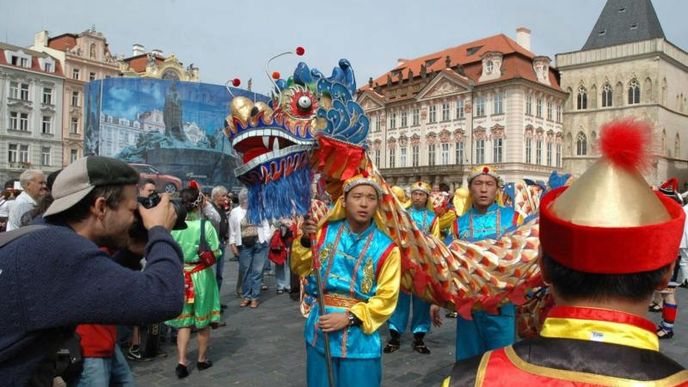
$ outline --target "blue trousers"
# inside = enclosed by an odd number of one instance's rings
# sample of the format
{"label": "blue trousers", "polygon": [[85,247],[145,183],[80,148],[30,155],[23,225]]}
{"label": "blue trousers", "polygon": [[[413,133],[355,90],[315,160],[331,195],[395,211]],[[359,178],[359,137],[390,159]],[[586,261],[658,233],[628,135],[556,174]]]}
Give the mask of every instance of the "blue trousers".
{"label": "blue trousers", "polygon": [[263,277],[263,271],[267,258],[267,243],[257,243],[253,246],[249,247],[239,246],[239,264],[242,275],[243,283],[242,287],[243,299],[254,300],[259,299],[261,290],[261,284]]}
{"label": "blue trousers", "polygon": [[112,358],[84,358],[83,369],[82,373],[74,383],[74,385],[79,387],[108,386],[135,387],[135,383],[127,362],[122,353],[118,345],[115,345],[115,350]]}
{"label": "blue trousers", "polygon": [[414,295],[410,295],[404,292],[400,292],[399,295],[396,308],[389,320],[389,329],[394,330],[402,335],[406,329],[411,311],[411,306],[413,309],[413,314],[411,320],[411,331],[413,334],[420,333],[427,333],[430,329],[431,325],[430,310],[430,305]]}
{"label": "blue trousers", "polygon": [[[381,358],[364,359],[332,358],[333,365],[334,377],[336,387],[380,387],[382,378],[382,369]],[[328,387],[328,373],[327,364],[325,356],[312,346],[306,344],[307,366],[307,387]]]}
{"label": "blue trousers", "polygon": [[500,308],[500,315],[494,315],[480,311],[472,312],[473,320],[467,320],[458,315],[457,319],[456,346],[456,360],[458,361],[482,354],[488,351],[508,346],[514,343],[516,338],[515,325],[515,306],[512,304],[506,304]]}

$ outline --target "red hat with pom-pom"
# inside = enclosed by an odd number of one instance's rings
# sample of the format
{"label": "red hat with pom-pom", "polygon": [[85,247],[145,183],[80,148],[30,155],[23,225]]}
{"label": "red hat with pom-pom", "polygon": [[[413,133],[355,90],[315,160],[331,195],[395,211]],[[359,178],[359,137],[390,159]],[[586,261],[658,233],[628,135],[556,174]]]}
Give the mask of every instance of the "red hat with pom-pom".
{"label": "red hat with pom-pom", "polygon": [[563,265],[576,271],[601,274],[625,274],[656,270],[675,261],[682,235],[685,216],[683,209],[672,200],[661,194],[653,191],[640,172],[649,166],[651,155],[651,127],[645,123],[631,119],[608,123],[601,129],[600,146],[603,156],[570,186],[553,190],[543,198],[540,209],[540,237],[543,253]]}

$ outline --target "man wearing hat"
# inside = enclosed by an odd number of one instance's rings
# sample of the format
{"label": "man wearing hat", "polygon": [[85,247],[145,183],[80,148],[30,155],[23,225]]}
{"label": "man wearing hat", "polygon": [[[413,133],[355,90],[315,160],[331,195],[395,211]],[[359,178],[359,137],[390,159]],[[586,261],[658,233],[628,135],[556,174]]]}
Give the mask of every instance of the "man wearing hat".
{"label": "man wearing hat", "polygon": [[[413,305],[413,315],[411,319],[411,331],[414,337],[414,350],[422,354],[431,354],[424,342],[424,337],[430,329],[431,324],[430,313],[430,304],[413,295],[401,291],[394,313],[389,320],[389,326],[390,338],[383,351],[388,354],[397,351],[400,347],[400,339],[408,324],[409,316]],[[420,181],[411,185],[411,192],[412,206],[407,210],[416,227],[423,232],[432,234],[439,239],[439,223],[436,219],[432,204],[430,200],[431,186],[424,182]]]}
{"label": "man wearing hat", "polygon": [[[400,283],[400,250],[391,238],[382,232],[384,224],[378,208],[381,203],[383,193],[378,181],[364,171],[344,182],[343,195],[336,202],[334,207],[318,225],[311,219],[306,219],[302,227],[302,234],[293,244],[291,263],[292,270],[307,278],[306,293],[312,297],[317,297],[312,250],[316,251],[320,264],[320,273],[324,289],[323,293],[325,314],[319,318],[319,309],[322,305],[315,304],[310,311],[304,330],[307,352],[307,383],[309,387],[328,386],[328,362],[332,363],[335,385],[340,387],[353,386],[359,387],[380,386],[382,378],[381,351],[380,335],[376,331],[392,314],[396,306]],[[325,357],[324,334],[328,334],[331,359]]]}
{"label": "man wearing hat", "polygon": [[[456,220],[452,227],[452,235],[453,239],[472,241],[498,237],[508,230],[518,225],[521,219],[512,207],[501,207],[496,201],[498,191],[504,184],[493,166],[481,166],[474,168],[468,180],[471,208]],[[485,311],[473,311],[471,320],[457,316],[456,346],[455,360],[463,360],[483,353],[489,350],[506,346],[512,344],[516,339],[515,324],[515,318],[516,312],[513,304],[508,303],[501,306],[496,313]],[[432,311],[433,319],[436,325],[441,324],[438,307],[433,307]]]}
{"label": "man wearing hat", "polygon": [[660,353],[654,324],[644,317],[653,291],[665,287],[671,276],[681,237],[685,214],[678,204],[661,194],[652,191],[639,171],[649,161],[651,129],[647,125],[631,120],[610,123],[602,128],[600,146],[603,156],[569,187],[562,187],[549,192],[543,199],[540,209],[540,230],[541,252],[539,263],[544,282],[549,285],[556,305],[548,314],[538,338],[530,339],[456,363],[451,375],[445,382],[444,386],[485,385],[661,385],[672,386],[688,384],[688,373],[682,366]]}
{"label": "man wearing hat", "polygon": [[[54,201],[44,215],[48,226],[23,235],[0,249],[0,267],[3,279],[0,283],[0,292],[5,300],[0,305],[0,374],[3,385],[12,386],[25,385],[29,379],[41,385],[53,377],[45,368],[64,341],[65,333],[73,331],[73,327],[79,323],[124,324],[155,322],[175,317],[182,311],[184,295],[180,248],[171,237],[169,231],[175,223],[176,215],[165,194],[156,207],[147,210],[138,206],[136,185],[139,174],[122,161],[104,157],[90,156],[76,161],[63,170],[56,179],[53,188]],[[100,248],[123,252],[114,259],[127,254],[129,247],[147,258],[146,270],[139,272],[122,267]],[[129,235],[137,210],[149,236],[145,247],[131,245]]]}

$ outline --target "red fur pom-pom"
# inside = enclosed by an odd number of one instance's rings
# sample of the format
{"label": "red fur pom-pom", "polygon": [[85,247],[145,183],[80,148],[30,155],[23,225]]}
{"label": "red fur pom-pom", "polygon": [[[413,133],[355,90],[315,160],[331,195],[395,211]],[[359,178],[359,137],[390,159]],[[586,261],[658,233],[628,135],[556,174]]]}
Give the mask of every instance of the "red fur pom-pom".
{"label": "red fur pom-pom", "polygon": [[651,157],[651,133],[652,129],[648,123],[640,121],[631,118],[623,120],[613,121],[604,125],[601,130],[600,147],[603,155],[611,162],[619,167],[629,170],[636,169],[641,170],[645,169],[649,166]]}
{"label": "red fur pom-pom", "polygon": [[188,185],[189,188],[199,190],[200,192],[200,186],[197,181],[193,180],[191,180]]}
{"label": "red fur pom-pom", "polygon": [[296,55],[301,56],[303,56],[305,53],[305,49],[303,47],[299,46],[298,46],[295,51]]}
{"label": "red fur pom-pom", "polygon": [[232,80],[232,84],[235,88],[236,87],[240,86],[241,82],[240,79],[236,78]]}
{"label": "red fur pom-pom", "polygon": [[274,71],[272,74],[272,78],[275,80],[276,80],[280,79],[281,75],[278,71]]}

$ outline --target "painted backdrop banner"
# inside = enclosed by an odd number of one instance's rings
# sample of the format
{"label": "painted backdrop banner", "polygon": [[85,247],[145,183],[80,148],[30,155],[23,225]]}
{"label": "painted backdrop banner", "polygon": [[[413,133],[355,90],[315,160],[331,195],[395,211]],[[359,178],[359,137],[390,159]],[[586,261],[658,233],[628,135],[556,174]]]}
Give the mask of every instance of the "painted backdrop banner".
{"label": "painted backdrop banner", "polygon": [[[236,166],[232,148],[223,133],[223,125],[232,97],[224,86],[200,83],[138,78],[109,78],[90,82],[87,87],[87,110],[85,137],[85,155],[99,155],[113,157],[126,161],[146,177],[155,179],[159,190],[174,191],[184,186],[193,178],[205,187],[220,185],[235,189],[240,186],[233,173]],[[268,102],[267,97],[244,90],[232,88],[233,95]]]}

